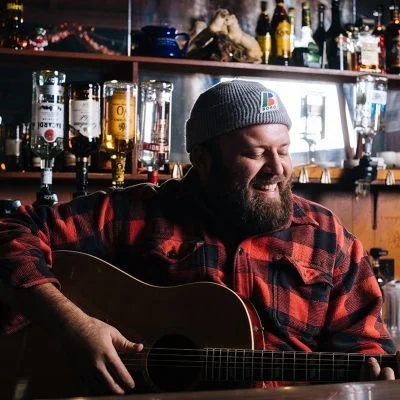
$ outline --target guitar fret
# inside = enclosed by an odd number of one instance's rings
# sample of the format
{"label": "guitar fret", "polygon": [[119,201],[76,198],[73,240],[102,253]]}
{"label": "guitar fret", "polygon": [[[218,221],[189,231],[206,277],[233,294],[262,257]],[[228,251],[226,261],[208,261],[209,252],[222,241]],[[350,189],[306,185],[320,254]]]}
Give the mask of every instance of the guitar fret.
{"label": "guitar fret", "polygon": [[229,381],[229,369],[230,371],[229,364],[230,366],[229,359],[229,355],[230,351],[231,350],[227,349],[226,354],[226,371],[225,380],[228,381]]}
{"label": "guitar fret", "polygon": [[282,352],[281,361],[281,380],[284,380],[284,364],[285,352]]}
{"label": "guitar fret", "polygon": [[335,356],[336,355],[332,354],[332,380],[334,383],[335,379]]}

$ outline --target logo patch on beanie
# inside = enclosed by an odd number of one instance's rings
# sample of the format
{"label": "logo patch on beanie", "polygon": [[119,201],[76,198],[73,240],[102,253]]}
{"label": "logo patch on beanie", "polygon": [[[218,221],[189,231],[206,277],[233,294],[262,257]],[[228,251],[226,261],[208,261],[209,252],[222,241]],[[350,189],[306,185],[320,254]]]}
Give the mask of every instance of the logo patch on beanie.
{"label": "logo patch on beanie", "polygon": [[270,111],[274,111],[279,109],[279,106],[277,97],[274,92],[268,91],[263,91],[265,92],[261,92],[261,104],[260,111],[261,113]]}

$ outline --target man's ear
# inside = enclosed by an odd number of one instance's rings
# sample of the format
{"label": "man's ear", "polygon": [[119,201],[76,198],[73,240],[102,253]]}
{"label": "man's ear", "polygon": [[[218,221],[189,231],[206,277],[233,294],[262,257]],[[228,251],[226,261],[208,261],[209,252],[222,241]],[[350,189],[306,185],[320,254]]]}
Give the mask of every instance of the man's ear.
{"label": "man's ear", "polygon": [[190,153],[190,160],[194,168],[201,174],[209,175],[211,172],[212,163],[210,151],[202,145],[195,145],[192,149]]}

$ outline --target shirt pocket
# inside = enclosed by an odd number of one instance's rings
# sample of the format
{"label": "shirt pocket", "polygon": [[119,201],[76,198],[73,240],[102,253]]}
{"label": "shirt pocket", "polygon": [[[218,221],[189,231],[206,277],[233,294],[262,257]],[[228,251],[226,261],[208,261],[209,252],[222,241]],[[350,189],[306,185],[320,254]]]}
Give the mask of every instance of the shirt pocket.
{"label": "shirt pocket", "polygon": [[283,328],[289,328],[297,332],[303,336],[315,337],[320,331],[324,324],[329,302],[329,298],[332,286],[332,276],[328,273],[320,266],[316,264],[308,264],[301,260],[297,260],[286,256],[275,258],[271,266],[273,267],[272,275],[273,279],[273,315],[276,324]]}
{"label": "shirt pocket", "polygon": [[138,274],[143,279],[151,283],[161,285],[174,285],[188,283],[204,279],[206,275],[204,245],[204,241],[188,241],[168,240],[166,241],[152,241],[144,245],[145,250],[141,254],[140,270]]}

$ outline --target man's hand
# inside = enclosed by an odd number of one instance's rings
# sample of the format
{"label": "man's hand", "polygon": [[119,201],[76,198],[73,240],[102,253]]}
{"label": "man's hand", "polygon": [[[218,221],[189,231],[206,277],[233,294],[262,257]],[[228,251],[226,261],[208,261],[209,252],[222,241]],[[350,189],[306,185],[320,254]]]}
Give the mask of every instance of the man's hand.
{"label": "man's hand", "polygon": [[397,369],[397,373],[391,368],[387,367],[381,368],[379,363],[376,359],[372,357],[367,360],[364,370],[362,374],[362,379],[367,381],[378,380],[396,380],[396,374],[400,374],[400,351],[396,351]]}
{"label": "man's hand", "polygon": [[143,350],[143,345],[131,342],[124,337],[117,329],[97,319],[85,315],[68,327],[62,336],[67,345],[70,359],[74,362],[74,368],[93,394],[123,394],[134,388],[134,380],[119,357],[118,352],[137,352]]}

